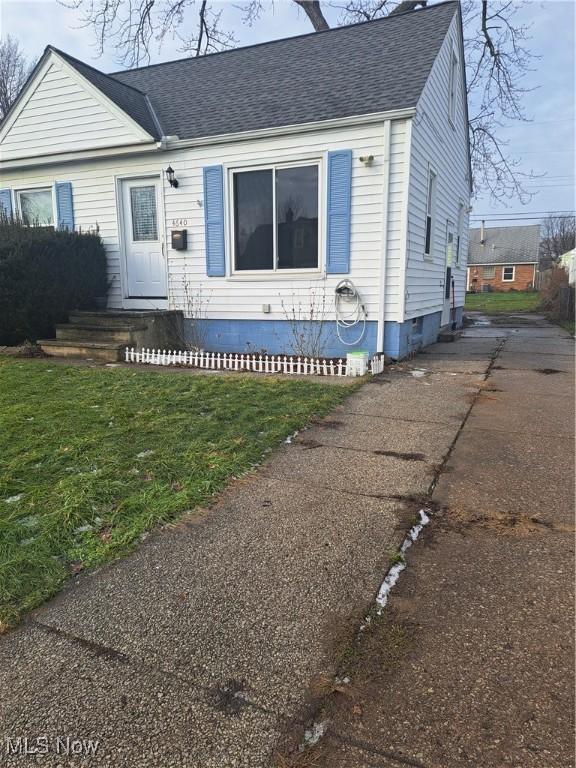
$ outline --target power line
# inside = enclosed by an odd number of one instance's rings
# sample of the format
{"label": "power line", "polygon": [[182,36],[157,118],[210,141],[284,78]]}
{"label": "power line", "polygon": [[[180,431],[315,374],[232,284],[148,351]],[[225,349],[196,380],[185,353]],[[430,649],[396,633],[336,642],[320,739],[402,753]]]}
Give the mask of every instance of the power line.
{"label": "power line", "polygon": [[[526,222],[533,221],[541,221],[542,217],[519,218],[511,217],[506,218],[496,219],[485,218],[483,221],[505,222],[510,221],[522,221]],[[573,216],[559,216],[555,218],[564,219],[573,218]],[[471,220],[471,223],[476,224],[483,220]]]}
{"label": "power line", "polygon": [[510,211],[487,213],[475,213],[471,215],[474,217],[502,216],[513,215],[511,216],[522,215],[531,215],[540,214],[544,215],[553,214],[574,214],[574,209],[555,209],[557,210],[523,211]]}

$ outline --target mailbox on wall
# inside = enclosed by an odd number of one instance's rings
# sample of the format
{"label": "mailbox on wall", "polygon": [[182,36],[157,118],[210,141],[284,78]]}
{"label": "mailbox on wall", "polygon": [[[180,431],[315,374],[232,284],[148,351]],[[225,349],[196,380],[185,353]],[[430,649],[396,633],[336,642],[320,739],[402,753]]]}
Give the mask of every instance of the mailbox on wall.
{"label": "mailbox on wall", "polygon": [[177,250],[187,250],[187,230],[171,230],[171,245],[172,249]]}

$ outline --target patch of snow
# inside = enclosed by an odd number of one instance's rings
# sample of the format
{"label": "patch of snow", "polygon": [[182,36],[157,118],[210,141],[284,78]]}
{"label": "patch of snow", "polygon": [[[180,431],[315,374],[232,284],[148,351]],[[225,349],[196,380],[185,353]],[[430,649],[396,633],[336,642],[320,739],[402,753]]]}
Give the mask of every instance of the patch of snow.
{"label": "patch of snow", "polygon": [[[403,558],[401,561],[393,565],[389,570],[381,586],[376,599],[379,614],[386,605],[390,592],[397,583],[401,573],[407,567]],[[411,527],[400,548],[402,555],[408,550],[417,539],[425,526],[430,522],[430,517],[423,508],[419,512],[420,522]],[[369,622],[365,621],[363,627]]]}
{"label": "patch of snow", "polygon": [[74,530],[74,534],[77,534],[92,531],[94,527],[90,524],[86,524],[81,526],[80,526]]}
{"label": "patch of snow", "polygon": [[14,503],[16,503],[22,499],[25,493],[21,493],[4,499],[5,503],[9,504]]}
{"label": "patch of snow", "polygon": [[387,603],[390,591],[396,584],[402,571],[406,568],[406,563],[402,560],[391,567],[388,572],[381,586],[376,599],[376,602],[380,609],[384,608]]}
{"label": "patch of snow", "polygon": [[328,719],[317,723],[313,723],[311,728],[305,731],[302,746],[301,744],[301,749],[314,746],[322,738],[328,727],[329,723]]}
{"label": "patch of snow", "polygon": [[29,528],[35,527],[38,523],[39,522],[37,517],[35,516],[28,516],[19,520],[20,525],[22,525]]}
{"label": "patch of snow", "polygon": [[299,432],[297,429],[293,434],[289,435],[284,441],[285,444],[291,444],[293,440],[299,433]]}

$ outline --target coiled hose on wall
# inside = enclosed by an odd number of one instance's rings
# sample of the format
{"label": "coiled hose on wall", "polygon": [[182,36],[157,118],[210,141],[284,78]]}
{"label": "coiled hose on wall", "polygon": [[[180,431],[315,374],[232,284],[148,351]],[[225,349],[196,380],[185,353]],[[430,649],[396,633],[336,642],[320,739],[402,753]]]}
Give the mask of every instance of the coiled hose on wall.
{"label": "coiled hose on wall", "polygon": [[[335,291],[335,313],[338,339],[346,346],[354,346],[362,341],[366,330],[367,312],[360,296],[355,286],[352,281],[348,279],[344,279],[337,284]],[[359,336],[352,341],[346,341],[342,336],[342,332],[358,327],[361,326]]]}

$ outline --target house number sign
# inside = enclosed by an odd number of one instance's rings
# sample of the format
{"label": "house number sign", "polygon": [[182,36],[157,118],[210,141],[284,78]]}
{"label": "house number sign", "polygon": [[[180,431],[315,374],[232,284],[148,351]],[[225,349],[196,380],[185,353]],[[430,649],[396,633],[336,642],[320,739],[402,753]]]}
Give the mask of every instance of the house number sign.
{"label": "house number sign", "polygon": [[175,227],[183,227],[187,226],[187,219],[173,219],[172,222],[172,226]]}

